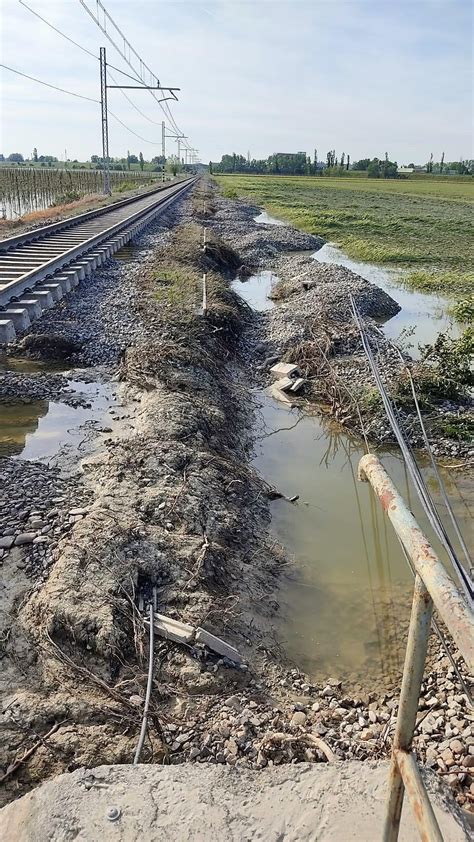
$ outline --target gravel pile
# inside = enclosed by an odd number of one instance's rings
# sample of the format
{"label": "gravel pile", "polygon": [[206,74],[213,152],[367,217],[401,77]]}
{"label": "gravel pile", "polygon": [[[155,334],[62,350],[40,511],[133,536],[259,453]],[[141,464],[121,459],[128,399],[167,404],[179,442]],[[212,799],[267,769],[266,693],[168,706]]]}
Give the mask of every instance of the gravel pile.
{"label": "gravel pile", "polygon": [[[237,689],[226,697],[205,696],[209,686],[202,682],[208,673],[199,673],[199,666],[188,664],[183,671],[196,689],[201,681],[202,698],[193,704],[191,698],[187,707],[185,721],[164,723],[164,733],[172,763],[190,761],[262,768],[283,763],[326,762],[335,759],[367,759],[386,755],[393,735],[398,708],[399,688],[384,694],[369,692],[356,697],[346,693],[341,682],[331,678],[324,684],[313,684],[296,668],[283,673],[270,699],[260,679],[251,679],[245,689]],[[447,658],[440,654],[432,669],[426,673],[421,693],[414,746],[419,757],[428,766],[444,776],[459,804],[464,805],[474,793],[474,782],[470,783],[474,767],[474,737],[473,718],[467,697]],[[144,698],[133,696],[134,703],[141,707]],[[289,697],[286,701],[274,702],[283,695]]]}
{"label": "gravel pile", "polygon": [[47,571],[54,559],[54,553],[61,539],[69,533],[75,523],[87,513],[90,495],[72,479],[61,477],[59,470],[36,462],[21,461],[13,459],[0,459],[0,562],[4,563],[11,552],[18,554],[21,547],[21,567],[36,580],[46,579]]}
{"label": "gravel pile", "polygon": [[30,374],[9,370],[0,373],[0,405],[11,401],[27,403],[37,400],[52,400],[61,402],[74,407],[87,405],[86,399],[80,395],[71,393],[67,380],[62,374],[38,372]]}
{"label": "gravel pile", "polygon": [[219,236],[239,252],[245,261],[245,265],[254,269],[261,267],[283,252],[308,250],[315,251],[321,248],[325,242],[322,238],[302,232],[290,226],[279,226],[263,223],[256,223],[253,217],[259,214],[259,209],[241,202],[230,202],[217,197],[216,202],[218,209],[210,224]]}

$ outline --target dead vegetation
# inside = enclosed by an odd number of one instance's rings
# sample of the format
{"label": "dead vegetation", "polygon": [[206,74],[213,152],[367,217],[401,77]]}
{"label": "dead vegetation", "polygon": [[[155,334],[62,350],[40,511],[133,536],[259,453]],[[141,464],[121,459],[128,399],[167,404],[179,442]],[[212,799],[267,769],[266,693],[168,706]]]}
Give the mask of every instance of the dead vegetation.
{"label": "dead vegetation", "polygon": [[192,201],[192,214],[195,219],[203,222],[207,219],[212,218],[216,212],[217,208],[215,197],[216,189],[209,177],[202,177],[199,181],[197,187],[193,192]]}

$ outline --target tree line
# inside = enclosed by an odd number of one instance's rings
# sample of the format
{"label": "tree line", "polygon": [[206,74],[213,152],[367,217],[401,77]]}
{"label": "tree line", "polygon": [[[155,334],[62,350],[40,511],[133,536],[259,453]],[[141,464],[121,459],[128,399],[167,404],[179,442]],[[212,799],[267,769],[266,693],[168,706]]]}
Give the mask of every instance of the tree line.
{"label": "tree line", "polygon": [[[252,159],[236,153],[223,155],[220,162],[209,162],[210,173],[273,174],[287,175],[344,176],[349,171],[366,171],[369,178],[400,178],[398,163],[390,160],[387,151],[383,158],[367,158],[352,162],[350,155],[343,152],[338,155],[335,150],[329,150],[323,160],[318,160],[318,154],[315,148],[313,159],[304,152],[290,153],[276,153],[265,159]],[[421,167],[411,163],[407,168],[433,174],[451,174],[474,175],[474,160],[465,160],[454,162],[444,162],[444,152],[439,163],[434,163],[432,153],[429,161]]]}

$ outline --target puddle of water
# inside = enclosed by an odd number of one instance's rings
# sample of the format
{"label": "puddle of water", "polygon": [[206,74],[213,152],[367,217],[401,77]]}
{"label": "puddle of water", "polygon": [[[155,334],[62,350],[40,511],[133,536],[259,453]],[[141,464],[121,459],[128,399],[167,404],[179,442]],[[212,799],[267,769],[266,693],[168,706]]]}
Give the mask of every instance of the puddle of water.
{"label": "puddle of water", "polygon": [[[311,256],[317,261],[343,266],[386,291],[402,308],[398,314],[383,324],[383,330],[386,336],[396,342],[401,337],[405,349],[417,360],[420,356],[418,345],[433,344],[440,332],[449,331],[454,338],[458,337],[461,332],[459,325],[447,315],[448,300],[440,296],[421,293],[407,289],[401,283],[401,270],[390,270],[374,264],[352,260],[340,249],[331,243],[327,243]],[[255,222],[277,225],[286,224],[264,212],[253,218]]]}
{"label": "puddle of water", "polygon": [[74,459],[85,454],[81,450],[82,444],[87,441],[94,429],[104,426],[113,428],[113,420],[109,410],[114,401],[112,384],[86,383],[69,379],[68,384],[72,392],[85,396],[90,406],[72,407],[60,402],[40,400],[27,403],[13,402],[0,404],[0,456],[12,456],[20,459],[40,461],[49,464],[54,464],[60,454]]}
{"label": "puddle of water", "polygon": [[0,353],[0,372],[4,371],[6,372],[10,371],[28,374],[28,373],[49,372],[57,373],[66,370],[63,362],[45,361],[34,360],[26,357],[15,357]]}
{"label": "puddle of water", "polygon": [[280,226],[286,225],[286,223],[270,215],[267,212],[263,211],[254,218],[254,222],[261,224],[270,224]]}
{"label": "puddle of water", "polygon": [[452,336],[460,336],[459,327],[447,314],[448,301],[444,298],[433,295],[410,291],[400,284],[400,270],[388,270],[378,265],[351,260],[337,247],[328,243],[311,256],[319,262],[341,265],[348,268],[358,275],[375,284],[388,293],[402,308],[400,312],[383,325],[383,330],[386,336],[395,341],[400,337],[401,332],[414,328],[413,334],[404,340],[404,344],[414,358],[419,358],[418,344],[433,343],[440,332],[449,330]]}
{"label": "puddle of water", "polygon": [[[406,632],[412,596],[413,581],[394,532],[368,484],[357,482],[357,464],[364,452],[362,445],[317,417],[303,416],[296,427],[260,440],[254,462],[256,468],[270,483],[287,496],[300,495],[296,505],[280,499],[272,504],[272,526],[279,539],[295,558],[295,572],[282,588],[277,630],[288,654],[296,664],[316,680],[334,676],[349,684],[374,687],[392,687],[401,674],[406,643]],[[403,461],[395,450],[387,450],[379,456],[390,475],[424,529],[427,524],[407,476]],[[471,515],[468,501],[473,499],[473,489],[462,479],[447,475],[450,497],[464,534],[468,535]],[[292,426],[298,418],[298,411],[285,408],[263,393],[259,396],[266,431]]]}
{"label": "puddle of water", "polygon": [[246,280],[242,280],[238,278],[232,282],[232,289],[236,292],[256,311],[262,312],[273,308],[275,304],[268,296],[273,284],[278,280],[277,276],[269,271],[265,270],[251,276]]}
{"label": "puddle of water", "polygon": [[[276,629],[288,654],[297,665],[316,680],[334,676],[355,687],[392,688],[401,675],[412,596],[413,581],[394,532],[368,484],[357,482],[357,465],[364,452],[362,445],[320,417],[300,415],[262,392],[257,398],[261,408],[263,433],[295,426],[259,440],[253,464],[266,480],[288,497],[300,495],[296,505],[280,499],[272,504],[272,525],[277,537],[295,559],[294,569],[279,593],[280,610],[276,623]],[[387,449],[380,455],[385,467],[424,529],[428,526],[398,451]],[[445,473],[447,490],[464,534],[468,535],[474,500],[474,491],[467,479]],[[272,275],[267,271],[240,284],[239,292],[249,304],[265,302]],[[433,485],[431,470],[424,469],[425,477]]]}

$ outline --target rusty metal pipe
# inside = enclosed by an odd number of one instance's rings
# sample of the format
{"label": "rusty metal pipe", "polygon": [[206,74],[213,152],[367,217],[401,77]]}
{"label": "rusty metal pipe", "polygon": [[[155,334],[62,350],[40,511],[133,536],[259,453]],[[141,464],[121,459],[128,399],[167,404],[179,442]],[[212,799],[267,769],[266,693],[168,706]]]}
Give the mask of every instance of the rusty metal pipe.
{"label": "rusty metal pipe", "polygon": [[396,532],[412,561],[417,573],[421,576],[433,600],[435,606],[450,632],[471,673],[474,671],[474,613],[456,587],[452,579],[439,559],[380,462],[376,456],[369,454],[361,458],[359,465],[359,479],[369,481],[380,500]]}
{"label": "rusty metal pipe", "polygon": [[425,842],[443,842],[443,838],[428,795],[417,764],[413,754],[399,749],[394,749],[394,756],[401,774],[405,788],[409,797],[415,820],[421,839]]}
{"label": "rusty metal pipe", "polygon": [[422,682],[431,623],[432,608],[433,604],[429,593],[419,575],[416,575],[402,682],[398,712],[392,750],[392,758],[389,776],[389,788],[383,837],[383,842],[397,842],[404,794],[404,783],[397,759],[397,750],[409,751],[416,723],[419,695]]}

